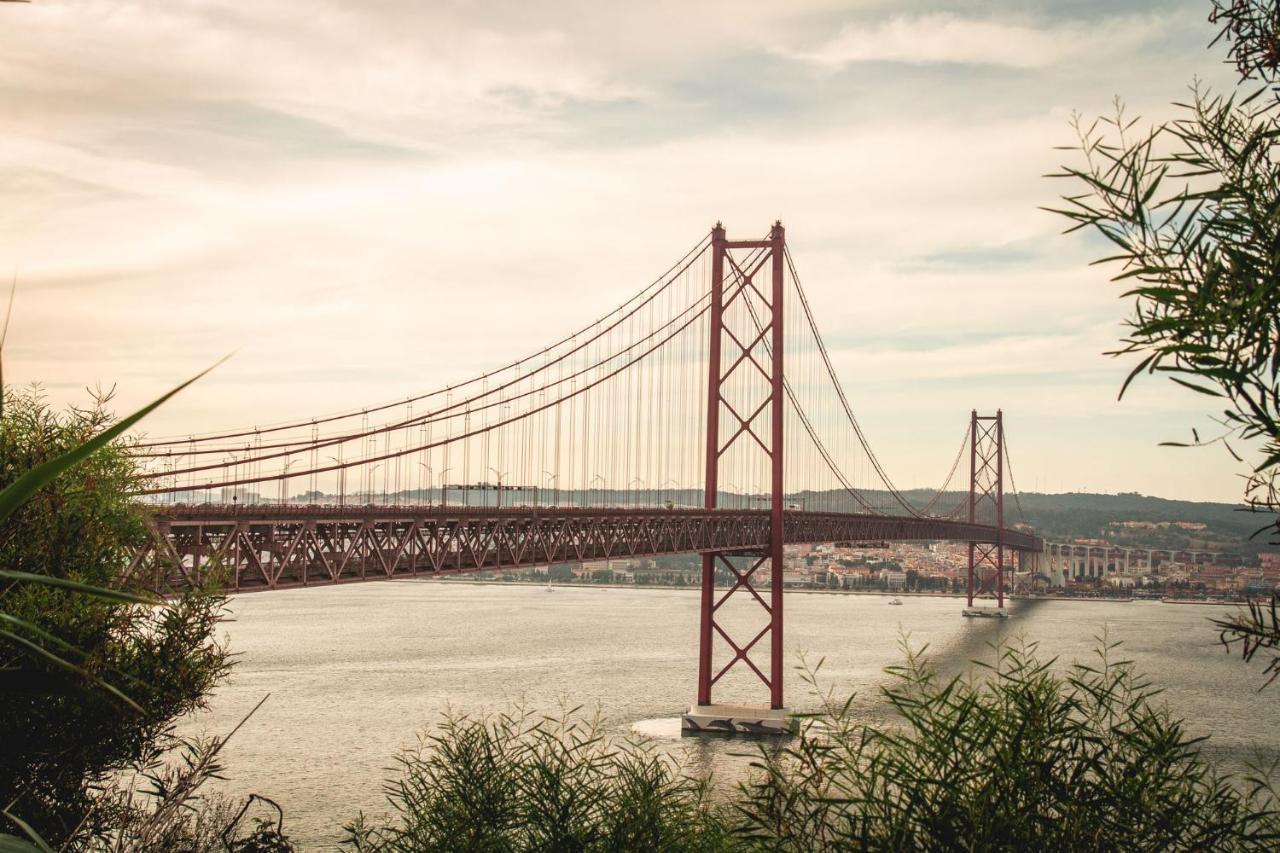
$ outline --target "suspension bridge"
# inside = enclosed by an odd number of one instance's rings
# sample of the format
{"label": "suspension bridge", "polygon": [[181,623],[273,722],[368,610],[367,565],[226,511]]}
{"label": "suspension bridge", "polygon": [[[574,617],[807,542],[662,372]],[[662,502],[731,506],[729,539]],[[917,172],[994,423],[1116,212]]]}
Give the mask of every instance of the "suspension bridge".
{"label": "suspension bridge", "polygon": [[[143,470],[138,494],[152,505],[151,537],[129,562],[130,580],[168,594],[194,584],[213,583],[235,592],[533,567],[568,562],[688,553],[702,555],[697,703],[706,713],[686,717],[687,726],[768,726],[712,706],[713,688],[732,671],[760,681],[775,712],[783,708],[783,569],[786,544],[859,541],[957,541],[969,543],[967,604],[985,600],[1001,613],[1012,564],[1036,560],[1044,545],[1031,529],[1005,517],[1005,482],[1020,516],[1001,413],[970,413],[954,462],[934,497],[917,505],[906,499],[875,456],[843,389],[789,251],[781,222],[760,239],[730,240],[719,224],[659,277],[607,314],[539,351],[469,380],[391,402],[269,425],[140,440],[133,448]],[[967,467],[967,485],[954,483]]]}

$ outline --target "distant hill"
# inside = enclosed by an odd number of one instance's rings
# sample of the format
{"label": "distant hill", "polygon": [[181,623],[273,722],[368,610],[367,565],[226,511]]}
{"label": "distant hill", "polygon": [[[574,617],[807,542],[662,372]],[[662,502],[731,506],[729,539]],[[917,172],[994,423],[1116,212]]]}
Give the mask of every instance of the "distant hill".
{"label": "distant hill", "polygon": [[[1041,535],[1050,539],[1092,538],[1109,540],[1121,544],[1156,547],[1188,547],[1248,553],[1280,549],[1280,545],[1270,545],[1266,534],[1252,538],[1253,534],[1272,520],[1268,515],[1249,512],[1234,504],[1172,500],[1135,493],[1113,494],[1068,493],[1062,494],[1023,493],[1017,497],[1026,521]],[[1207,528],[1202,531],[1174,528],[1142,529],[1116,526],[1125,521],[1203,523]],[[1018,508],[1011,496],[1006,495],[1006,521],[1019,522]],[[903,493],[914,503],[926,502],[931,494],[924,489]],[[957,493],[954,500],[961,501],[964,495]]]}

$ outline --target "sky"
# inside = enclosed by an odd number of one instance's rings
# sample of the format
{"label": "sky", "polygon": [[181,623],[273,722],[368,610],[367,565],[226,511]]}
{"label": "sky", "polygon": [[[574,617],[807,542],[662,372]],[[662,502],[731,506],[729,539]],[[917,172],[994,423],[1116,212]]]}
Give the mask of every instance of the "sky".
{"label": "sky", "polygon": [[232,351],[233,358],[149,419],[148,432],[164,435],[270,422],[392,400],[459,380],[537,349],[626,300],[722,219],[732,237],[757,237],[779,218],[854,410],[899,487],[935,486],[945,476],[970,409],[1002,409],[1020,488],[1027,491],[1133,491],[1172,498],[1233,501],[1241,494],[1240,468],[1221,450],[1158,447],[1215,428],[1202,398],[1151,378],[1116,399],[1130,363],[1110,357],[1127,310],[1088,236],[1062,236],[1063,220],[1040,210],[1072,187],[1044,177],[1069,157],[1071,113],[1109,114],[1116,95],[1147,122],[1171,117],[1194,77],[1222,87],[1232,79],[1212,41],[1207,2],[674,2],[464,2],[277,0],[270,2],[41,0],[0,6],[0,276],[20,283],[4,357],[7,382],[40,382],[53,402],[85,401],[87,387],[115,385],[119,411],[138,406]]}

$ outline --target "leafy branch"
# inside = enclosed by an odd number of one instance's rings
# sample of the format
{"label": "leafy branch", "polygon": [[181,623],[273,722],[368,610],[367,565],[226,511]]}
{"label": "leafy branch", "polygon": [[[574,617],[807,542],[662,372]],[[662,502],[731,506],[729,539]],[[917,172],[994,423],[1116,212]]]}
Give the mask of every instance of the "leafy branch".
{"label": "leafy branch", "polygon": [[[1114,251],[1092,263],[1119,266],[1112,280],[1126,284],[1122,297],[1133,302],[1125,336],[1112,355],[1137,357],[1120,390],[1121,398],[1137,376],[1161,374],[1187,390],[1212,399],[1223,406],[1219,420],[1227,432],[1204,443],[1193,429],[1194,445],[1222,442],[1237,461],[1243,461],[1231,440],[1258,447],[1258,459],[1244,476],[1244,505],[1250,511],[1272,515],[1272,521],[1258,531],[1280,544],[1280,271],[1280,169],[1275,156],[1280,130],[1280,10],[1274,0],[1213,0],[1210,20],[1220,28],[1213,43],[1225,42],[1243,88],[1237,94],[1216,94],[1196,82],[1176,119],[1147,128],[1128,116],[1118,100],[1113,114],[1087,124],[1074,115],[1076,163],[1051,176],[1073,182],[1079,190],[1061,197],[1062,205],[1048,210],[1069,220],[1068,233],[1086,229],[1103,237]],[[1216,622],[1225,646],[1239,645],[1247,662],[1260,650],[1280,647],[1276,597],[1268,606],[1255,602],[1232,619]],[[1271,660],[1268,685],[1280,674],[1280,659]]]}

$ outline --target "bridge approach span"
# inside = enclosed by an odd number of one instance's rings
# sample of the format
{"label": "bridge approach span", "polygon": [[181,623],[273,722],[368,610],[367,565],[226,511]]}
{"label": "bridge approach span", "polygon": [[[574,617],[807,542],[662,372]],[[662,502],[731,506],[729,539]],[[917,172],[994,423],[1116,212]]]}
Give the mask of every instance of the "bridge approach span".
{"label": "bridge approach span", "polygon": [[[172,593],[212,575],[229,592],[325,585],[348,582],[526,568],[561,563],[709,552],[767,553],[772,543],[770,510],[625,508],[563,508],[247,506],[183,506],[161,507],[152,516],[150,539],[131,558],[128,571],[131,579],[161,593]],[[783,534],[785,544],[845,541],[919,541],[942,540],[1002,544],[1018,551],[1042,551],[1042,540],[1021,530],[969,523],[947,519],[792,510],[784,513]]]}

